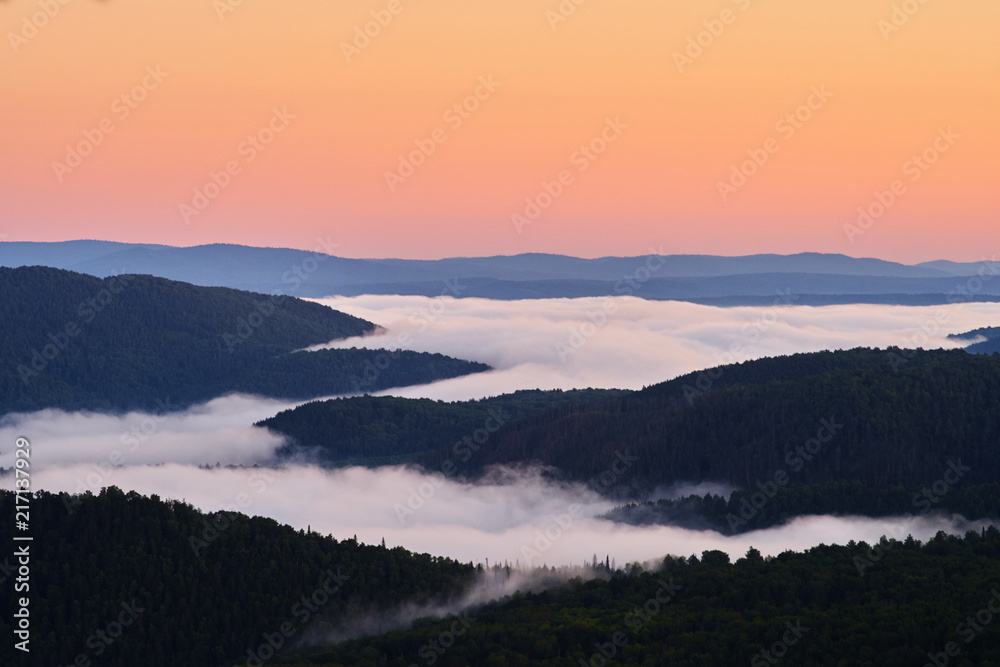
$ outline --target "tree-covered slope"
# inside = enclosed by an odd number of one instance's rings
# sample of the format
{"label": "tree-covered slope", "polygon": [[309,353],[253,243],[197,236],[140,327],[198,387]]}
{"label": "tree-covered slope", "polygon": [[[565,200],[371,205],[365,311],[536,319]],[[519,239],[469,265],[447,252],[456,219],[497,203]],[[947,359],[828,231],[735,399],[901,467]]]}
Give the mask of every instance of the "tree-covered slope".
{"label": "tree-covered slope", "polygon": [[808,667],[912,667],[926,664],[965,667],[1000,667],[1000,641],[996,640],[1000,618],[1000,531],[991,528],[960,538],[939,534],[925,545],[912,540],[816,547],[804,553],[786,552],[773,559],[762,559],[754,548],[734,564],[721,552],[704,552],[701,557],[665,558],[661,572],[618,572],[608,580],[579,581],[539,593],[519,595],[468,612],[460,618],[423,622],[411,629],[353,641],[298,657],[284,656],[274,664],[302,667],[407,667],[415,664],[439,667],[496,666],[520,667],[639,666],[715,667],[785,665]]}
{"label": "tree-covered slope", "polygon": [[1000,328],[996,327],[985,327],[961,334],[952,334],[948,337],[962,342],[967,341],[975,341],[965,347],[966,352],[977,354],[992,354],[1000,351]]}
{"label": "tree-covered slope", "polygon": [[438,355],[362,350],[335,350],[290,354],[296,350],[335,339],[361,335],[375,330],[373,324],[318,304],[287,297],[275,297],[223,288],[200,287],[150,276],[124,275],[103,279],[51,268],[31,267],[15,269],[0,268],[0,413],[48,408],[109,410],[152,409],[167,402],[180,407],[236,390],[284,398],[303,398],[421,383],[483,370],[487,367]]}
{"label": "tree-covered slope", "polygon": [[450,456],[460,455],[455,449],[472,452],[465,440],[479,445],[504,426],[531,415],[562,406],[579,404],[628,393],[623,391],[586,389],[570,391],[527,390],[479,400],[455,402],[389,397],[359,396],[312,402],[281,413],[256,425],[287,435],[294,444],[284,450],[285,455],[307,450],[323,463],[390,463],[413,459],[414,455],[439,450],[448,451]]}
{"label": "tree-covered slope", "polygon": [[[862,348],[755,360],[694,373],[635,392],[524,392],[480,401],[448,404],[431,401],[365,397],[305,405],[259,424],[284,433],[303,446],[320,449],[325,460],[415,461],[433,469],[467,449],[460,444],[488,424],[490,431],[463,460],[462,476],[474,477],[490,465],[539,463],[559,469],[564,476],[581,481],[596,481],[614,465],[619,452],[637,460],[613,485],[593,484],[594,488],[614,496],[640,498],[661,486],[687,482],[721,482],[755,493],[760,483],[774,486],[820,512],[841,513],[867,508],[863,513],[878,515],[922,509],[900,503],[945,476],[952,463],[963,468],[955,483],[968,491],[967,498],[950,508],[946,502],[936,509],[993,511],[995,504],[981,502],[986,486],[1000,481],[1000,356],[970,355],[960,350],[877,350]],[[831,483],[839,490],[822,503],[813,499],[815,489]],[[768,521],[779,522],[787,516],[776,502]],[[706,519],[718,514],[713,500],[699,512]],[[512,414],[501,423],[490,417],[490,408]]]}
{"label": "tree-covered slope", "polygon": [[[97,495],[68,496],[37,492],[29,501],[33,542],[11,543],[15,519],[13,492],[0,491],[0,531],[8,545],[29,546],[30,581],[18,594],[30,598],[30,661],[23,662],[13,647],[13,604],[0,617],[0,632],[5,638],[0,653],[0,664],[71,665],[82,655],[91,664],[155,667],[207,667],[247,663],[251,650],[258,654],[270,637],[285,649],[308,632],[345,630],[363,615],[395,610],[407,603],[422,604],[448,600],[464,591],[474,575],[474,567],[447,559],[298,531],[269,519],[228,512],[204,514],[184,503],[122,492],[112,487]],[[5,600],[12,600],[18,561],[11,548],[0,561]]]}
{"label": "tree-covered slope", "polygon": [[630,490],[639,494],[673,482],[721,481],[743,489],[785,474],[789,484],[818,484],[834,481],[855,481],[880,488],[901,484],[908,488],[934,484],[955,461],[968,468],[961,480],[965,485],[1000,481],[1000,356],[971,355],[959,350],[860,349],[802,354],[751,361],[694,373],[636,392],[591,403],[560,407],[513,423],[493,436],[473,465],[534,461],[557,467],[570,477],[586,481],[608,470],[619,452],[627,452],[638,461],[610,492]]}
{"label": "tree-covered slope", "polygon": [[[922,486],[907,487],[901,484],[888,487],[878,487],[855,481],[838,481],[819,484],[799,484],[779,485],[771,481],[752,488],[735,490],[728,498],[712,494],[654,501],[627,503],[604,515],[608,519],[633,525],[673,525],[699,530],[711,529],[727,535],[748,532],[783,524],[795,517],[813,515],[892,517],[917,515],[949,517],[956,514],[972,520],[1000,521],[1000,483],[966,484],[952,472]],[[946,484],[945,480],[954,478],[955,484]]]}

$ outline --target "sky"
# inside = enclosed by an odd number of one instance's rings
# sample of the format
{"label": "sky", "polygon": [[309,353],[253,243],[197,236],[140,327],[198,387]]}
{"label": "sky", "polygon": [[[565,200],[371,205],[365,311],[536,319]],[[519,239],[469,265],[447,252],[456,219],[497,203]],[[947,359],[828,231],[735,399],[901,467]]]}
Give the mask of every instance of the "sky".
{"label": "sky", "polygon": [[668,253],[834,252],[914,263],[934,259],[975,261],[1000,249],[997,110],[1000,105],[1000,5],[994,1],[846,0],[807,3],[800,0],[508,0],[501,2],[386,0],[266,2],[259,0],[174,0],[170,3],[109,0],[0,0],[0,92],[0,241],[54,241],[88,238],[185,246],[217,242],[310,249],[318,238],[333,238],[342,256],[427,258],[544,252],[583,256],[638,255],[662,244]]}

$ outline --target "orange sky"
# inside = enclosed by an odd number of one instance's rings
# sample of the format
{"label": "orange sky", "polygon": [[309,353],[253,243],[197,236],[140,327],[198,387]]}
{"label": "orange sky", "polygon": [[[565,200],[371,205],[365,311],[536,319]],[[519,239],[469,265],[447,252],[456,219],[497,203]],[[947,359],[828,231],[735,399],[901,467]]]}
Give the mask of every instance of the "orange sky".
{"label": "orange sky", "polygon": [[[998,157],[1000,153],[1000,4],[993,0],[940,1],[660,0],[471,1],[467,0],[269,0],[66,0],[0,0],[4,44],[0,51],[0,239],[19,240],[105,239],[187,245],[215,242],[313,248],[317,237],[332,238],[343,256],[424,258],[540,251],[588,256],[641,254],[652,246],[670,253],[838,252],[913,262],[939,258],[974,261],[1000,252]],[[900,195],[862,228],[856,226],[859,206],[876,214],[894,183]],[[416,154],[412,174],[399,160],[420,148],[431,155]],[[366,26],[375,37],[353,43]],[[926,151],[933,164],[911,162]],[[525,199],[545,205],[534,212]]]}

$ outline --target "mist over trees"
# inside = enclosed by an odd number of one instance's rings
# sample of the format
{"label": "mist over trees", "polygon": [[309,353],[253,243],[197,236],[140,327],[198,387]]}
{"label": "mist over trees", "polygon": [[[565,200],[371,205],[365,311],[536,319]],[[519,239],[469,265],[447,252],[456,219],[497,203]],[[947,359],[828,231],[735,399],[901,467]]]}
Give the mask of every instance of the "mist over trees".
{"label": "mist over trees", "polygon": [[[265,635],[277,633],[283,645],[294,645],[307,630],[346,628],[358,615],[383,613],[403,605],[446,601],[462,593],[475,575],[474,567],[450,559],[360,543],[350,536],[326,536],[285,527],[272,520],[231,511],[204,513],[179,500],[164,500],[110,487],[99,493],[74,496],[37,492],[30,499],[32,526],[37,528],[31,551],[31,654],[32,664],[69,665],[81,654],[93,664],[188,666],[246,663],[248,652],[268,643]],[[14,534],[13,492],[0,491],[0,534]],[[11,638],[14,619],[5,613],[0,620],[0,632]],[[5,664],[12,664],[12,642],[6,641],[0,652]],[[12,558],[0,563],[10,573]]]}
{"label": "mist over trees", "polygon": [[332,648],[306,651],[300,657],[284,656],[275,663],[295,667],[375,666],[402,667],[417,664],[457,667],[468,665],[505,665],[555,667],[586,665],[677,665],[683,667],[727,667],[744,664],[760,667],[782,661],[791,665],[856,665],[860,667],[912,667],[959,656],[956,665],[1000,665],[1000,644],[992,637],[1000,618],[1000,531],[992,527],[957,537],[940,533],[925,544],[911,538],[834,546],[821,545],[802,553],[787,552],[766,560],[753,548],[733,564],[727,554],[708,550],[699,555],[665,557],[653,570],[631,565],[604,579],[578,580],[537,593],[516,594],[468,611],[469,627],[455,626],[455,618],[420,622],[412,628],[351,641]]}

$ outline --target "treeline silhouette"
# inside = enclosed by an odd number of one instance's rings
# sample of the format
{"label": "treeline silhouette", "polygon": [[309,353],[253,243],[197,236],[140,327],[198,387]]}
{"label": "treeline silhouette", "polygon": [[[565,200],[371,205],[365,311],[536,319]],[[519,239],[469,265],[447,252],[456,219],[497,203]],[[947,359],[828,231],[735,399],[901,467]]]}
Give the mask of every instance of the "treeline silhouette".
{"label": "treeline silhouette", "polygon": [[1000,609],[1000,531],[992,527],[960,537],[939,534],[923,545],[912,538],[835,546],[820,545],[803,553],[786,552],[765,560],[754,547],[734,564],[724,552],[707,551],[698,556],[664,558],[661,569],[652,572],[633,565],[607,579],[578,580],[537,593],[516,594],[445,620],[426,619],[412,628],[351,641],[274,661],[289,667],[407,667],[411,665],[545,667],[675,665],[679,667],[721,667],[782,664],[814,666],[905,667],[927,664],[1000,666],[1000,642],[994,640]]}
{"label": "treeline silhouette", "polygon": [[554,466],[573,479],[592,480],[610,468],[619,452],[628,452],[640,461],[609,493],[638,498],[668,483],[714,481],[749,490],[784,475],[789,486],[856,481],[882,490],[895,485],[918,489],[941,479],[954,461],[968,468],[959,482],[964,485],[993,483],[1000,478],[1000,355],[972,355],[961,350],[860,349],[802,354],[756,360],[695,373],[636,392],[589,403],[560,407],[511,423],[494,436],[472,464],[481,468],[490,464],[533,461]]}
{"label": "treeline silhouette", "polygon": [[780,525],[798,516],[811,515],[828,515],[882,517],[917,515],[932,516],[958,514],[971,519],[1000,520],[1000,483],[946,486],[939,485],[935,491],[933,484],[918,488],[907,488],[901,485],[882,488],[865,485],[857,481],[835,481],[818,484],[762,487],[735,490],[728,498],[716,494],[692,495],[681,498],[625,504],[604,515],[608,519],[633,525],[672,525],[699,530],[710,529],[726,534],[736,534]]}
{"label": "treeline silhouette", "polygon": [[[244,663],[277,632],[284,650],[307,633],[340,632],[362,615],[382,613],[405,605],[444,602],[463,592],[475,575],[475,567],[448,559],[359,543],[356,538],[343,539],[297,530],[269,519],[230,512],[204,513],[181,501],[144,496],[110,487],[95,495],[66,496],[37,491],[29,501],[33,540],[30,544],[30,589],[20,594],[30,598],[31,665],[70,665],[82,654],[91,664],[187,667]],[[0,490],[0,535],[15,535],[13,492]],[[16,664],[11,611],[0,616],[0,631],[7,639],[0,650],[1,664]],[[12,592],[19,562],[9,553],[0,558],[6,580],[3,588]],[[287,636],[280,634],[286,622],[293,632]]]}
{"label": "treeline silhouette", "polygon": [[[491,406],[500,407],[511,417],[479,444],[457,474],[474,479],[493,464],[540,464],[557,469],[562,477],[586,483],[608,496],[636,502],[662,487],[683,483],[720,482],[752,495],[767,487],[781,492],[756,519],[768,525],[805,512],[885,514],[941,509],[996,517],[997,503],[989,498],[1000,472],[1000,355],[971,355],[961,350],[856,349],[760,359],[694,373],[635,392],[525,392],[473,402],[445,403],[411,399],[362,397],[303,406],[261,423],[289,435],[303,446],[319,448],[328,459],[414,460],[433,470],[455,457],[456,443],[483,427]],[[715,520],[733,510],[712,499],[683,502],[703,517]],[[913,502],[913,495],[946,479],[950,492],[927,508]],[[602,484],[621,453],[637,461],[610,484]],[[653,508],[668,517],[672,508],[666,504]],[[738,505],[744,497],[738,492],[733,498]]]}
{"label": "treeline silhouette", "polygon": [[144,275],[118,275],[103,279],[53,268],[26,267],[16,269],[0,268],[0,400],[0,413],[46,409],[119,411],[135,409],[156,410],[179,408],[235,391],[295,399],[424,383],[488,369],[485,365],[428,354],[357,349],[291,353],[301,348],[374,331],[374,324],[321,305],[289,297],[264,295],[224,288],[201,287]]}
{"label": "treeline silhouette", "polygon": [[1000,328],[996,327],[983,327],[966,333],[949,335],[949,338],[961,341],[967,341],[981,338],[984,339],[970,344],[965,347],[966,351],[976,354],[992,354],[1000,352]]}
{"label": "treeline silhouette", "polygon": [[473,401],[445,402],[440,400],[363,396],[312,402],[281,413],[255,424],[288,436],[293,443],[278,453],[288,456],[308,451],[320,462],[365,464],[394,463],[415,459],[414,455],[442,450],[450,457],[465,458],[473,453],[465,439],[478,446],[507,424],[556,407],[589,403],[603,398],[622,395],[626,391],[585,389],[568,391],[527,390]]}

